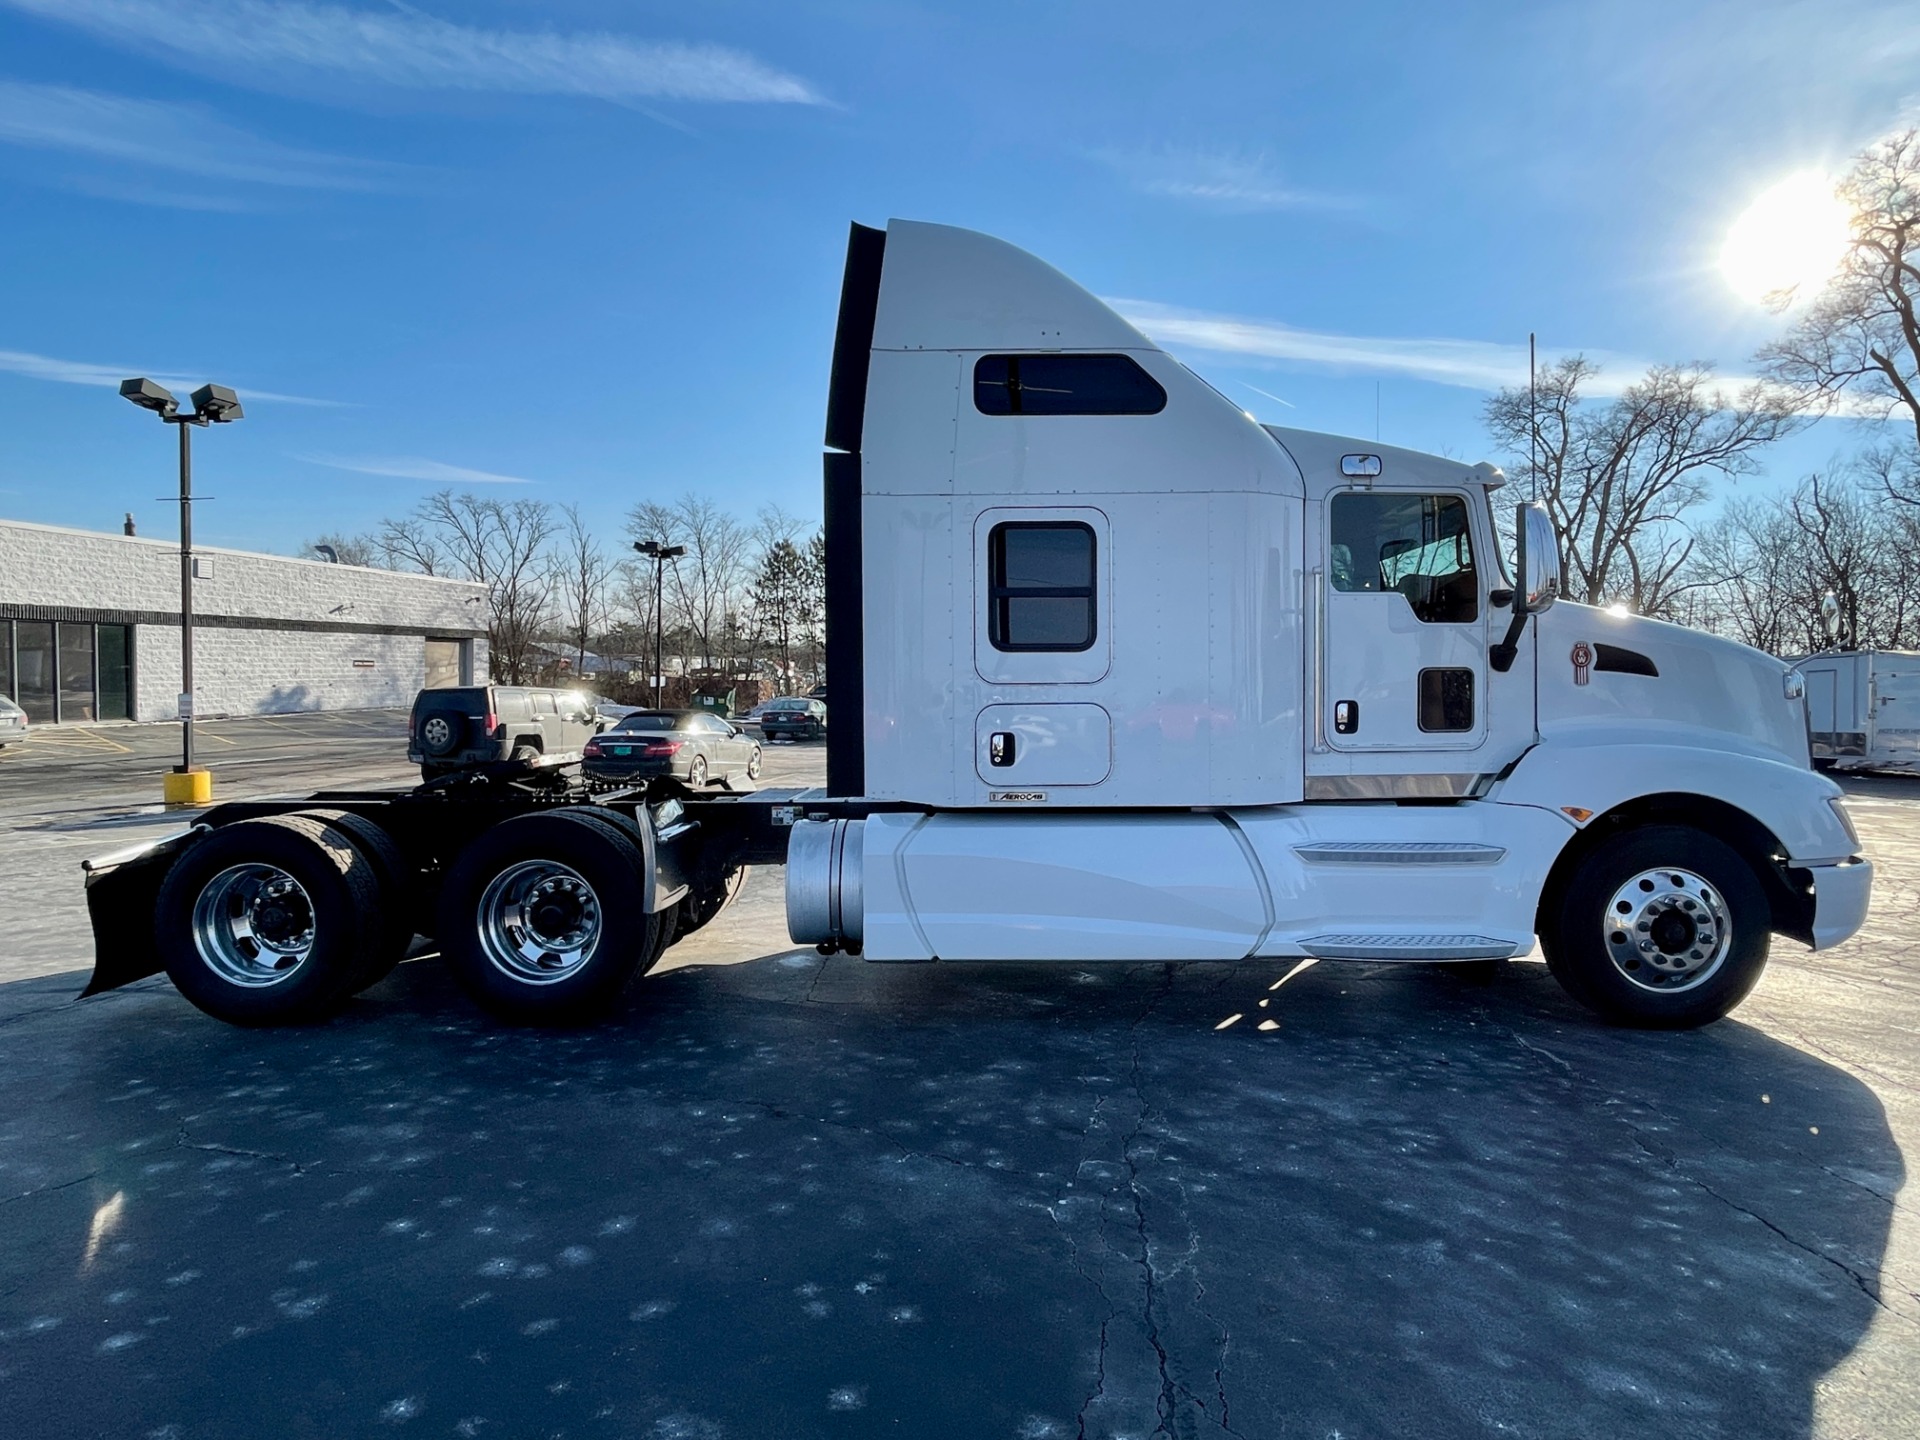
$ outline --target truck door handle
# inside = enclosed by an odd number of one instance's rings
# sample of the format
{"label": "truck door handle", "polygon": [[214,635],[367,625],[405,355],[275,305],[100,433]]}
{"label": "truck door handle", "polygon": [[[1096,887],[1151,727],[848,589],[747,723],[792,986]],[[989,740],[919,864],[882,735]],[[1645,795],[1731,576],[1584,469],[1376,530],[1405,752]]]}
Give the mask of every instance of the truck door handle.
{"label": "truck door handle", "polygon": [[1015,763],[1016,745],[1015,735],[1011,732],[993,732],[990,737],[990,764],[995,767],[1010,767]]}
{"label": "truck door handle", "polygon": [[1349,700],[1337,701],[1334,710],[1334,727],[1337,734],[1350,735],[1356,733],[1359,727],[1359,706],[1357,701]]}

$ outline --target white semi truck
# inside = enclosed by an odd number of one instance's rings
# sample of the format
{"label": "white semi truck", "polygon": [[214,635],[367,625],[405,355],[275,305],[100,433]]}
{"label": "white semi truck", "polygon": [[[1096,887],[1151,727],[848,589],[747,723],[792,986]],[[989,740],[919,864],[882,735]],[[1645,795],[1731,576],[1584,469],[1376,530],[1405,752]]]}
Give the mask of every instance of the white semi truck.
{"label": "white semi truck", "polygon": [[1016,247],[963,229],[900,221],[852,231],[834,353],[824,460],[830,726],[826,789],[698,799],[669,783],[604,793],[569,775],[456,777],[409,791],[222,806],[184,836],[93,864],[97,990],[164,967],[188,998],[230,1021],[265,1023],[322,1014],[388,970],[417,934],[431,936],[471,994],[510,1020],[580,1019],[605,1010],[636,971],[727,902],[746,863],[784,863],[792,939],[881,961],[1496,961],[1541,945],[1553,973],[1576,998],[1614,1022],[1677,1028],[1721,1017],[1757,982],[1774,933],[1829,948],[1863,923],[1872,876],[1833,783],[1811,770],[1801,677],[1761,652],[1691,630],[1557,600],[1560,561],[1543,509],[1518,507],[1517,571],[1507,575],[1490,499],[1499,470],[1340,437],[1261,426],[1084,289]]}

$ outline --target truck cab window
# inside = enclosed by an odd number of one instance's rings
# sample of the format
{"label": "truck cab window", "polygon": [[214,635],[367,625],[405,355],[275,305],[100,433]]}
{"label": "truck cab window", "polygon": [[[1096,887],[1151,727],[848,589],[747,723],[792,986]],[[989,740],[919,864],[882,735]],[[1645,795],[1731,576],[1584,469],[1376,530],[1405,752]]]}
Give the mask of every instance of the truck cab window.
{"label": "truck cab window", "polygon": [[1129,355],[1050,354],[985,355],[975,364],[974,395],[977,410],[986,415],[1058,416],[1063,415],[1149,415],[1161,412],[1167,401],[1166,391]]}
{"label": "truck cab window", "polygon": [[1466,623],[1478,619],[1479,582],[1473,559],[1467,506],[1461,497],[1369,491],[1341,493],[1332,499],[1328,572],[1331,588],[1344,592],[1396,592],[1405,598],[1418,619],[1427,623]]}
{"label": "truck cab window", "polygon": [[1096,539],[1091,526],[1076,522],[1007,522],[995,526],[989,534],[989,636],[993,647],[1005,651],[1083,651],[1093,646],[1096,636]]}

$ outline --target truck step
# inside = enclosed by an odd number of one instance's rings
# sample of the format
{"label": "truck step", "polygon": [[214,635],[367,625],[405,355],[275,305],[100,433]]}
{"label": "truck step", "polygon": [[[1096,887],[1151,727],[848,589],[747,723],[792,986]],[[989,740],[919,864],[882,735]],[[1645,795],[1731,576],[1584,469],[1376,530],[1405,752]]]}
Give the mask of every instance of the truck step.
{"label": "truck step", "polygon": [[1498,863],[1506,854],[1505,847],[1469,842],[1432,841],[1322,841],[1292,846],[1295,855],[1307,863],[1387,866],[1410,865],[1489,865]]}
{"label": "truck step", "polygon": [[1317,935],[1299,941],[1300,947],[1309,955],[1319,959],[1400,960],[1405,961],[1503,959],[1514,955],[1519,947],[1510,942],[1474,934],[1394,934],[1341,932]]}

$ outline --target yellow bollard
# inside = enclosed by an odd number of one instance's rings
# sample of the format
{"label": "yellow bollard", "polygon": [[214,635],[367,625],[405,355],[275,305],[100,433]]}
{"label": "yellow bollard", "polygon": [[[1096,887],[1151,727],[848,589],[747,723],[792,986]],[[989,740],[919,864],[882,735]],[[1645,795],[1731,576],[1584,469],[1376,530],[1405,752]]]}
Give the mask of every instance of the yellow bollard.
{"label": "yellow bollard", "polygon": [[172,770],[164,776],[164,800],[167,805],[200,806],[212,803],[212,773],[202,767],[188,771]]}

